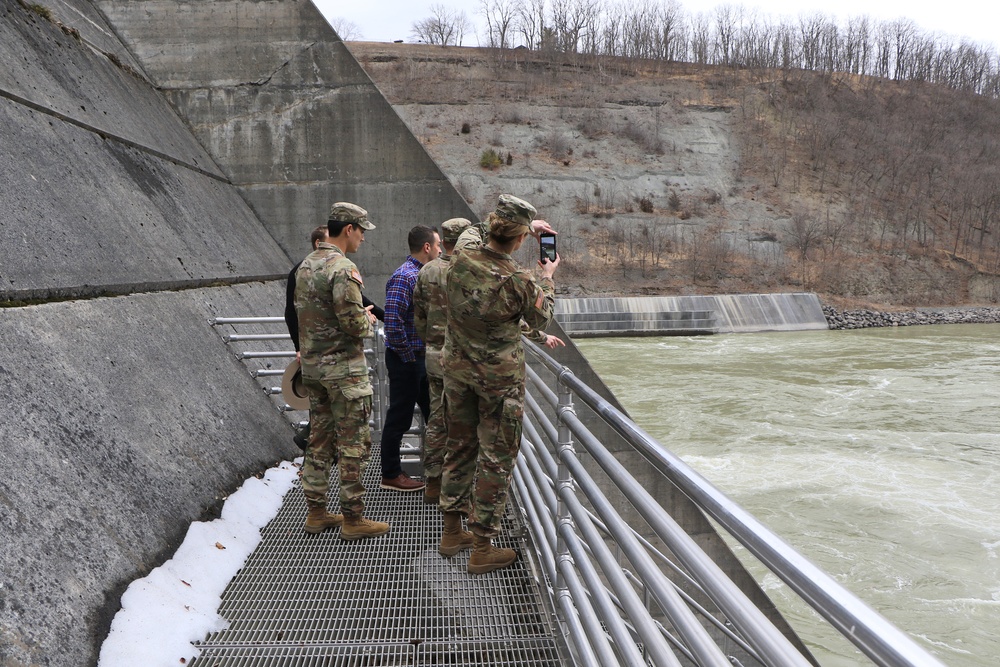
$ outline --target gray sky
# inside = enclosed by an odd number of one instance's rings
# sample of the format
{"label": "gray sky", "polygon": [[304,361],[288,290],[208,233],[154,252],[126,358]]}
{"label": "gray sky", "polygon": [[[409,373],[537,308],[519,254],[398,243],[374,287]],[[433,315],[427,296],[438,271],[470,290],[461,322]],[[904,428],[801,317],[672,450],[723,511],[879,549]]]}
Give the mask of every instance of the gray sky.
{"label": "gray sky", "polygon": [[[822,13],[842,21],[849,17],[868,15],[874,19],[893,20],[902,17],[912,19],[923,31],[968,38],[984,46],[1000,44],[1000,3],[981,0],[838,0],[758,0],[754,2],[695,2],[680,0],[685,14],[691,15],[701,12],[711,12],[719,3],[740,6],[774,18],[787,17],[795,18],[802,14]],[[313,0],[322,13],[331,21],[339,17],[350,21],[359,27],[364,40],[389,42],[399,39],[411,41],[411,27],[413,23],[430,15],[429,7],[438,4],[454,10],[464,10],[471,22],[481,25],[480,0],[378,0],[374,2],[344,2],[340,0]],[[479,45],[476,35],[468,35],[463,43],[467,46]]]}

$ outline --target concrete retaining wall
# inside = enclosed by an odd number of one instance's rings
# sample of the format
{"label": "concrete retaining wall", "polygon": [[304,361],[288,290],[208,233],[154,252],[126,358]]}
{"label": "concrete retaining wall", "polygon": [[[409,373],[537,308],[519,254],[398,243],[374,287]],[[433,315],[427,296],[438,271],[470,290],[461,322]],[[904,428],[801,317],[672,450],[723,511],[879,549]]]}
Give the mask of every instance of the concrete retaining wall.
{"label": "concrete retaining wall", "polygon": [[680,334],[695,333],[734,333],[770,331],[826,330],[828,326],[819,298],[814,293],[788,293],[782,294],[721,295],[662,297],[623,297],[558,299],[556,303],[556,318],[569,334],[578,336]]}

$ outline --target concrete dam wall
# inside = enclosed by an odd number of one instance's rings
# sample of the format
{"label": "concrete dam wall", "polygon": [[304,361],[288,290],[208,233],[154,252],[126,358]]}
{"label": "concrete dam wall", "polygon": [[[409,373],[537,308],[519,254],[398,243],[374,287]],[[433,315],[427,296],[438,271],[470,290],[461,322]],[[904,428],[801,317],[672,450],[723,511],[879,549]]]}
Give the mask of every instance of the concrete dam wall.
{"label": "concrete dam wall", "polygon": [[656,297],[619,297],[559,299],[556,304],[556,317],[566,332],[575,337],[657,335],[681,335],[775,331],[826,330],[828,326],[819,298],[813,293],[780,293],[774,294],[724,295]]}

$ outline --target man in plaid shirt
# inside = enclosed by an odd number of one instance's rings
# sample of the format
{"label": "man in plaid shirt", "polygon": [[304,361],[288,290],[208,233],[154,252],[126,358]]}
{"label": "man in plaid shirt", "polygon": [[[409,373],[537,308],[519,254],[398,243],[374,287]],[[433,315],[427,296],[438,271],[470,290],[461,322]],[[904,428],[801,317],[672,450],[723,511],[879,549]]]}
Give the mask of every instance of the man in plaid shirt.
{"label": "man in plaid shirt", "polygon": [[415,405],[419,406],[425,421],[429,415],[429,393],[424,358],[425,346],[414,328],[413,292],[419,270],[426,263],[437,258],[441,251],[439,233],[430,227],[419,225],[412,228],[408,235],[409,256],[387,281],[384,326],[386,349],[385,361],[389,382],[389,401],[381,441],[382,488],[406,492],[418,491],[424,488],[424,483],[411,478],[402,471],[400,460],[400,447],[403,435],[411,427]]}

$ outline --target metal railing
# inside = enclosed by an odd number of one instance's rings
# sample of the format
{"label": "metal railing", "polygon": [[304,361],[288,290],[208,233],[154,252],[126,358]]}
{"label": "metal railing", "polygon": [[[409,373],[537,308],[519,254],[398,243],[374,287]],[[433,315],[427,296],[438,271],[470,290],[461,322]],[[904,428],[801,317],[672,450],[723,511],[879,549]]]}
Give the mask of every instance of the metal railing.
{"label": "metal railing", "polygon": [[[876,665],[898,667],[943,665],[922,647],[805,558],[674,455],[542,349],[525,340],[530,360],[522,448],[513,479],[550,587],[552,602],[579,665],[676,665],[683,664],[709,665],[754,664],[785,667],[812,664],[812,659],[787,638],[601,442],[575,413],[573,399],[581,401],[641,456],[641,460],[675,486],[774,573]],[[644,537],[628,524],[607,496],[608,483],[598,484],[582,462],[581,453],[590,457],[617,495],[622,495],[650,529]]]}
{"label": "metal railing", "polygon": [[[372,415],[370,426],[376,432],[381,431],[386,408],[388,404],[388,388],[384,359],[384,333],[382,327],[377,325],[373,336],[365,340],[365,354],[369,365],[368,369],[374,389]],[[234,332],[221,334],[225,343],[268,343],[290,341],[290,335],[285,331],[281,333],[237,333],[236,326],[249,327],[260,330],[277,324],[283,329],[287,326],[283,317],[264,316],[260,317],[217,317],[210,320],[212,326],[231,326]],[[286,362],[279,368],[250,368],[251,375],[256,378],[282,376],[289,361],[296,359],[295,349],[245,349],[235,353],[237,358],[244,361],[280,359]],[[280,396],[283,390],[280,384],[276,386],[264,386],[262,390],[269,395]],[[298,412],[285,402],[277,406],[284,413]],[[296,424],[303,426],[308,422],[300,419]]]}

